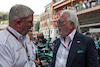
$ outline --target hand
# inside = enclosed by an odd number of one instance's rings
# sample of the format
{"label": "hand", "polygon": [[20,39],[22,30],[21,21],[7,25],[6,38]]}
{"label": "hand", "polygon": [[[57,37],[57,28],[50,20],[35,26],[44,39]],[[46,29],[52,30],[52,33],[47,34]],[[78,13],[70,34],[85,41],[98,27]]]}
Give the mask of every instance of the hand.
{"label": "hand", "polygon": [[33,60],[35,63],[37,67],[40,63],[40,61],[38,57],[37,60]]}

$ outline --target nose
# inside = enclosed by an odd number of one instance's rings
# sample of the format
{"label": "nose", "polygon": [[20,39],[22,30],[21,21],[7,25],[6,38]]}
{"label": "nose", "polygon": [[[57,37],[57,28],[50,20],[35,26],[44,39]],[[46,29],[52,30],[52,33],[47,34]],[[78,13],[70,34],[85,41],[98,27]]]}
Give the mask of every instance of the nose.
{"label": "nose", "polygon": [[31,22],[30,27],[33,27],[33,23],[32,24]]}
{"label": "nose", "polygon": [[33,28],[33,23],[31,25]]}

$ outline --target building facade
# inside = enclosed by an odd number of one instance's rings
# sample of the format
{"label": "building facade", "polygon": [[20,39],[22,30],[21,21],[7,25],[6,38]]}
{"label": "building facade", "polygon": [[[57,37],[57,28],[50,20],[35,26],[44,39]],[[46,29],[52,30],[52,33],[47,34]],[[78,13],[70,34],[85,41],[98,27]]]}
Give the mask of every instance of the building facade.
{"label": "building facade", "polygon": [[[56,21],[57,18],[59,18],[59,16],[61,12],[61,11],[66,9],[67,10],[71,10],[77,14],[79,19],[79,32],[83,33],[91,30],[92,29],[97,28],[95,29],[100,28],[100,0],[80,0],[82,1],[78,0],[52,0],[53,7],[52,14],[53,20],[51,21]],[[96,32],[100,32],[100,31],[93,31]]]}
{"label": "building facade", "polygon": [[39,32],[42,32],[44,36],[44,38],[49,39],[47,38],[52,38],[53,39],[56,34],[55,28],[56,29],[55,25],[54,25],[52,20],[51,22],[52,18],[52,3],[50,3],[46,5],[45,8],[45,12],[43,12],[40,16],[40,27]]}
{"label": "building facade", "polygon": [[36,31],[35,27],[38,22],[40,22],[40,15],[34,15],[34,19],[33,23],[34,27],[33,25],[33,31],[35,32]]}
{"label": "building facade", "polygon": [[[76,13],[79,19],[79,28],[78,26],[79,32],[84,33],[88,31],[90,32],[92,31],[93,33],[100,32],[98,29],[99,27],[100,29],[100,16],[99,18],[100,14],[100,0],[93,0],[95,1],[91,0],[80,0],[82,1],[78,0],[52,0],[52,3],[49,3],[49,4],[45,6],[45,12],[40,15],[40,32],[44,32],[43,33],[45,37],[45,38],[49,38],[50,37],[54,39],[57,35],[58,37],[58,29],[56,28],[56,24],[55,22],[59,17],[62,10],[71,10]],[[96,29],[95,30],[95,31],[92,30]]]}

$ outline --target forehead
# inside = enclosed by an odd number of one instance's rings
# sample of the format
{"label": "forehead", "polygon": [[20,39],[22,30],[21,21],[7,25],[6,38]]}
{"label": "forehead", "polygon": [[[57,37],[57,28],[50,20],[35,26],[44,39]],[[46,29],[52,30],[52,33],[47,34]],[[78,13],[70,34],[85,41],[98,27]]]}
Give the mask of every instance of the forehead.
{"label": "forehead", "polygon": [[25,19],[28,20],[33,20],[33,14],[31,15],[30,15]]}
{"label": "forehead", "polygon": [[66,20],[69,16],[67,13],[66,14],[62,14],[59,18],[58,20],[62,20],[62,21]]}

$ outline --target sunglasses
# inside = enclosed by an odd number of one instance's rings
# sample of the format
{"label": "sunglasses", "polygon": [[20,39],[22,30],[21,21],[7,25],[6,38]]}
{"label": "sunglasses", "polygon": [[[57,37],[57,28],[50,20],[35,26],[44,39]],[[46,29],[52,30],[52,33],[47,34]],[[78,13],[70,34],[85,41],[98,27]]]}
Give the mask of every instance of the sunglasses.
{"label": "sunglasses", "polygon": [[57,23],[57,24],[62,25],[63,25],[64,22],[62,20],[58,20]]}

